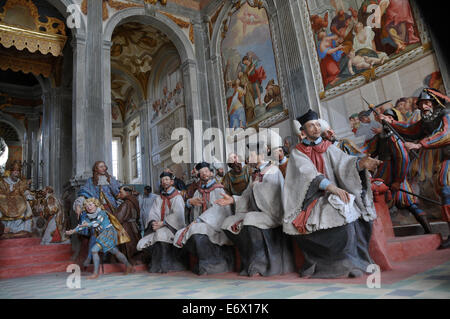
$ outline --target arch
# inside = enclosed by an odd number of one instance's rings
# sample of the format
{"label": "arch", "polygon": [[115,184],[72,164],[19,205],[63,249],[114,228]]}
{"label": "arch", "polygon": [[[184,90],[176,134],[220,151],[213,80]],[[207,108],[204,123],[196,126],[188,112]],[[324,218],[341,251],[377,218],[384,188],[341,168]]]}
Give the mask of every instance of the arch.
{"label": "arch", "polygon": [[[160,52],[156,55],[154,60],[155,68],[152,69],[146,90],[147,90],[147,96],[151,101],[151,97],[156,98],[158,93],[157,90],[160,89],[156,87],[155,84],[162,72],[165,68],[176,60],[179,60],[179,56],[178,52],[174,49],[169,48],[162,53]],[[181,62],[180,65],[181,68]]]}
{"label": "arch", "polygon": [[23,124],[12,116],[4,113],[0,111],[0,122],[3,122],[10,126],[15,130],[18,135],[20,142],[21,145],[23,145],[26,132],[26,130]]}
{"label": "arch", "polygon": [[187,37],[175,23],[167,17],[157,11],[152,15],[146,15],[145,8],[134,8],[125,9],[115,13],[108,21],[104,29],[104,41],[110,42],[114,30],[119,24],[123,24],[129,22],[136,22],[152,26],[165,33],[175,46],[180,55],[182,62],[189,61],[195,61],[195,56],[194,51],[189,39]]}

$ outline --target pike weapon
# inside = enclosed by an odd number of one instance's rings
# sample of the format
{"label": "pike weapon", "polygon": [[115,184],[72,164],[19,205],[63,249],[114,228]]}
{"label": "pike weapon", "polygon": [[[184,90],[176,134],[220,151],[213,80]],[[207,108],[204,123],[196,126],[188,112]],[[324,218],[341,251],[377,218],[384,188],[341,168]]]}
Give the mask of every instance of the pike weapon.
{"label": "pike weapon", "polygon": [[[405,139],[395,130],[391,124],[384,120],[382,120],[382,124],[386,127],[388,127],[391,132],[401,141],[404,143],[406,143]],[[368,106],[370,110],[371,111],[379,117],[380,115],[378,111],[375,109],[387,103],[392,101],[393,100],[387,101],[385,102],[376,106],[373,106],[375,105],[369,103],[363,96],[362,98],[364,101]],[[419,155],[418,154],[415,150],[411,150],[410,153],[412,154],[415,159],[419,159]]]}

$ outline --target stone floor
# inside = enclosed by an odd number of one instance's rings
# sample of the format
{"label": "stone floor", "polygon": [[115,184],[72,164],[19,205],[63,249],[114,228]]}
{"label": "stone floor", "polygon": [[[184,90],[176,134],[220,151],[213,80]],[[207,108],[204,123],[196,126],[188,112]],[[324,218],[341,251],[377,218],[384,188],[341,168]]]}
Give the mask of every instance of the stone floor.
{"label": "stone floor", "polygon": [[266,278],[258,277],[251,279],[240,277],[235,274],[228,274],[204,277],[199,277],[188,272],[176,273],[165,275],[150,274],[146,272],[142,272],[124,276],[120,273],[100,276],[96,281],[88,280],[82,275],[80,289],[68,289],[66,283],[69,273],[47,274],[21,278],[0,280],[0,298],[7,299],[34,299],[38,298],[61,299],[91,299],[95,298],[154,299],[337,299],[450,299],[450,251],[437,251],[432,253],[398,265],[398,269],[381,274],[381,287],[371,289],[366,286],[366,278],[329,280],[307,279],[298,278],[296,274]]}

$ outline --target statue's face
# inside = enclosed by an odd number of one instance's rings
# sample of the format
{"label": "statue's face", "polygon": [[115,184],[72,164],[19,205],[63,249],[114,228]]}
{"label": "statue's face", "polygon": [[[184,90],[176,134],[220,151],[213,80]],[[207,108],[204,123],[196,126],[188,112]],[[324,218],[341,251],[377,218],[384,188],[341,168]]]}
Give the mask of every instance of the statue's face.
{"label": "statue's face", "polygon": [[210,168],[205,167],[199,170],[199,172],[200,178],[202,182],[208,182],[212,175],[212,172],[208,169]]}
{"label": "statue's face", "polygon": [[166,190],[170,188],[174,183],[174,179],[173,181],[170,177],[166,176],[163,176],[165,177],[161,178],[161,185],[164,190]]}
{"label": "statue's face", "polygon": [[315,140],[319,138],[321,135],[321,127],[320,122],[316,120],[313,120],[306,123],[305,123],[304,127],[304,131],[306,135],[309,139]]}
{"label": "statue's face", "polygon": [[95,212],[97,208],[95,204],[91,202],[86,205],[86,209],[88,213],[93,213]]}
{"label": "statue's face", "polygon": [[106,167],[105,163],[102,162],[97,165],[97,169],[96,169],[99,174],[101,175],[105,175],[107,171],[107,167]]}
{"label": "statue's face", "polygon": [[433,105],[432,101],[428,100],[421,100],[418,105],[420,110],[421,110],[422,114],[425,115],[429,114],[433,112]]}
{"label": "statue's face", "polygon": [[21,174],[20,170],[13,170],[12,172],[11,170],[10,176],[14,179],[18,179],[21,175]]}

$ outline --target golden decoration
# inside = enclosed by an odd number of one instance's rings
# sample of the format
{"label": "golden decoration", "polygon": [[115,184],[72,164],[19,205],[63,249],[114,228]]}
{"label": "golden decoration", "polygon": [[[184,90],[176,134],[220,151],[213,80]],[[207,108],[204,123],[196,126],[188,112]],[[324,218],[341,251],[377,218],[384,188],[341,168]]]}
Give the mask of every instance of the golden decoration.
{"label": "golden decoration", "polygon": [[366,83],[372,82],[371,81],[376,79],[375,68],[371,68],[363,72],[362,73],[363,77],[364,76]]}
{"label": "golden decoration", "polygon": [[184,28],[189,28],[191,24],[190,22],[187,22],[168,13],[167,12],[159,11],[162,14],[166,16],[178,25],[179,27]]}
{"label": "golden decoration", "polygon": [[55,35],[51,35],[39,32],[22,29],[5,25],[0,23],[0,44],[7,48],[13,46],[19,50],[27,49],[33,53],[38,51],[45,55],[46,54],[50,53],[54,56],[60,56],[67,40],[67,36]]}
{"label": "golden decoration", "polygon": [[[31,1],[25,0],[9,0],[3,7],[3,12],[0,13],[0,44],[7,48],[13,46],[19,50],[28,49],[31,53],[38,51],[45,55],[49,53],[55,56],[60,56],[67,40],[64,22],[54,17],[45,17],[48,22],[41,22],[37,8]],[[28,9],[29,17],[33,19],[34,26],[29,25],[25,26],[17,23],[13,24],[9,22],[8,11],[16,7],[16,6]]]}
{"label": "golden decoration", "polygon": [[325,91],[322,91],[322,93],[321,91],[319,95],[320,99],[324,99],[326,95]]}
{"label": "golden decoration", "polygon": [[222,4],[210,19],[209,22],[209,26],[210,40],[212,37],[213,31],[213,27],[215,24],[217,20],[220,13],[224,6],[224,3],[222,3]]}
{"label": "golden decoration", "polygon": [[4,71],[10,69],[15,72],[21,71],[24,73],[31,73],[37,75],[41,75],[48,78],[52,73],[53,68],[51,63],[44,62],[40,61],[30,61],[29,59],[25,59],[17,57],[10,56],[4,57],[6,56],[0,56],[0,69]]}
{"label": "golden decoration", "polygon": [[194,34],[194,30],[192,22],[190,25],[189,36],[189,38],[192,44],[193,42],[193,45],[195,41]]}

